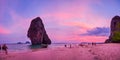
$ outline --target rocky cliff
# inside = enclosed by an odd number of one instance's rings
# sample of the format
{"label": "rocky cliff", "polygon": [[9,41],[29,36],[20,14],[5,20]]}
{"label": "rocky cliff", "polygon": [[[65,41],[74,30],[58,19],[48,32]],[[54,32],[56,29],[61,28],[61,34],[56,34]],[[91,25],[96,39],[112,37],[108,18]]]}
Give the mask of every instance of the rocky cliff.
{"label": "rocky cliff", "polygon": [[116,16],[112,18],[111,24],[110,28],[111,28],[109,39],[108,39],[104,42],[108,43],[111,42],[116,43],[120,43],[120,17],[118,16]]}
{"label": "rocky cliff", "polygon": [[51,41],[48,36],[44,27],[44,25],[41,18],[39,17],[36,18],[32,20],[29,28],[27,33],[27,37],[31,40],[32,45],[43,44],[51,44]]}

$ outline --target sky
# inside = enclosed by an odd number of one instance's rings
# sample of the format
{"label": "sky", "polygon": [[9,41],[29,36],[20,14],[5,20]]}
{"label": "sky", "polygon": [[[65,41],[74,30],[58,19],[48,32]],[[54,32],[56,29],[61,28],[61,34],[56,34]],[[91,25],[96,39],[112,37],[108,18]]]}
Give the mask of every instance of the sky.
{"label": "sky", "polygon": [[117,15],[120,15],[120,0],[0,0],[0,43],[12,43],[21,42],[30,41],[28,37],[27,39],[27,31],[30,25],[31,20],[37,17],[40,17],[42,20],[45,26],[47,33],[52,41],[52,43],[56,43],[67,42],[65,43],[74,42],[104,42],[109,37],[110,33],[110,23],[112,18]]}

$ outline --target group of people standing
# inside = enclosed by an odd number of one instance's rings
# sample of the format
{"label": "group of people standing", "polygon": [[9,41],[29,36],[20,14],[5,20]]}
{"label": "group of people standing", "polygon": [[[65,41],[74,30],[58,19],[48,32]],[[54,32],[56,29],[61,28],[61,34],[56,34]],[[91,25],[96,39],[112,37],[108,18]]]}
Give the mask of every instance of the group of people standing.
{"label": "group of people standing", "polygon": [[2,50],[6,53],[4,54],[8,54],[7,48],[8,50],[8,48],[6,44],[2,44],[4,45],[0,45],[0,50]]}

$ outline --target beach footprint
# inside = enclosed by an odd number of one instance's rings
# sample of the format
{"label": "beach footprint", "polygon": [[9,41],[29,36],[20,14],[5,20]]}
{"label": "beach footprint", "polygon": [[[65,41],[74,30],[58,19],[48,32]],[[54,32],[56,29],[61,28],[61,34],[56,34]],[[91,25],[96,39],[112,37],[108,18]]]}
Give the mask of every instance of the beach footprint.
{"label": "beach footprint", "polygon": [[94,60],[101,60],[98,56],[94,56]]}
{"label": "beach footprint", "polygon": [[89,52],[93,55],[97,55],[95,52],[90,49],[87,51]]}

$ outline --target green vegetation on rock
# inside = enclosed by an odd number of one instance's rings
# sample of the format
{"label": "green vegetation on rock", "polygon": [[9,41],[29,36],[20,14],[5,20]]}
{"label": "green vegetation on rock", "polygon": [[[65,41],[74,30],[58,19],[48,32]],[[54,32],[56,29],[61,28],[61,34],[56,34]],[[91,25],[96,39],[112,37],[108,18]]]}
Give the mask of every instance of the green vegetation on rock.
{"label": "green vegetation on rock", "polygon": [[112,40],[112,42],[119,43],[120,41],[120,32],[116,31],[113,33]]}

